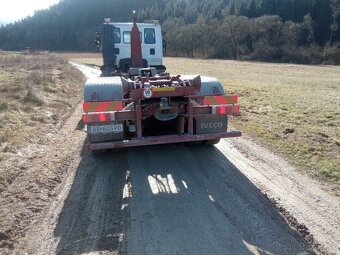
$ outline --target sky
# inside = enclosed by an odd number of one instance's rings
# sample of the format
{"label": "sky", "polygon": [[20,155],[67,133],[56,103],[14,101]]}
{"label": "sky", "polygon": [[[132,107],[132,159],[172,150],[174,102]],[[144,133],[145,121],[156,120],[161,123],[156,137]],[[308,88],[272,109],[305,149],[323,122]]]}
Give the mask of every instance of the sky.
{"label": "sky", "polygon": [[7,23],[15,21],[25,17],[33,15],[35,10],[45,9],[54,4],[58,3],[61,0],[0,0],[0,23]]}

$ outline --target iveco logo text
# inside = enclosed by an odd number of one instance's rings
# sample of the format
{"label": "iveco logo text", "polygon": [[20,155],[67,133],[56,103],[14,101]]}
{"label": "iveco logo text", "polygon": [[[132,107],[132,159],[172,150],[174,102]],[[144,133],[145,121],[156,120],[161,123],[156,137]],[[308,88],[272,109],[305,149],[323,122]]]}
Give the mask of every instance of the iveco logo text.
{"label": "iveco logo text", "polygon": [[223,127],[223,123],[221,122],[217,122],[213,123],[202,123],[201,125],[201,129],[206,129],[211,128],[209,129],[214,128],[219,128]]}

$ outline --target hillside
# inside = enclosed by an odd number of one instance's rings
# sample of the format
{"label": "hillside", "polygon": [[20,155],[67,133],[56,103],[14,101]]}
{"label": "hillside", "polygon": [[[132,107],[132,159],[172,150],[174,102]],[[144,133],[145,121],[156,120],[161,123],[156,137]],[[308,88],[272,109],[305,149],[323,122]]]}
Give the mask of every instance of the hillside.
{"label": "hillside", "polygon": [[308,0],[304,1],[288,0],[275,1],[269,0],[174,0],[170,1],[160,0],[101,0],[97,1],[83,0],[64,0],[46,10],[36,12],[34,16],[26,18],[18,22],[0,28],[0,49],[19,50],[29,47],[60,51],[94,51],[94,33],[99,27],[104,17],[109,17],[114,21],[131,21],[131,10],[138,10],[140,21],[160,20],[168,41],[168,54],[174,56],[232,59],[242,59],[287,62],[306,63],[340,63],[340,32],[339,27],[340,17],[340,0]]}

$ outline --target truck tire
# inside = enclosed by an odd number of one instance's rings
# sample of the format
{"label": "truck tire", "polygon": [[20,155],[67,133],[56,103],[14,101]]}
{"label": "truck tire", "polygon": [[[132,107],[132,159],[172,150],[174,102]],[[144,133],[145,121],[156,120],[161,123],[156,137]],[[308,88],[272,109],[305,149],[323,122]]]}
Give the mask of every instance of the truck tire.
{"label": "truck tire", "polygon": [[94,156],[98,156],[103,155],[110,153],[121,153],[127,150],[125,149],[127,148],[115,148],[111,149],[105,149],[92,151],[92,153]]}
{"label": "truck tire", "polygon": [[192,147],[196,146],[200,146],[203,145],[203,141],[193,141],[191,142],[185,142],[185,145],[188,146]]}
{"label": "truck tire", "polygon": [[220,142],[221,139],[219,138],[217,139],[207,140],[202,143],[207,146],[212,146]]}
{"label": "truck tire", "polygon": [[95,150],[91,151],[92,155],[97,156],[103,155],[109,152],[110,151],[106,149],[102,149],[100,150]]}
{"label": "truck tire", "polygon": [[[200,95],[204,96],[215,95],[216,92],[220,94],[221,95],[225,95],[225,93],[222,85],[217,79],[208,77],[203,77],[202,80],[202,86],[200,91]],[[203,142],[203,145],[210,146],[212,146],[220,142],[220,138],[216,138],[218,139],[207,140]]]}

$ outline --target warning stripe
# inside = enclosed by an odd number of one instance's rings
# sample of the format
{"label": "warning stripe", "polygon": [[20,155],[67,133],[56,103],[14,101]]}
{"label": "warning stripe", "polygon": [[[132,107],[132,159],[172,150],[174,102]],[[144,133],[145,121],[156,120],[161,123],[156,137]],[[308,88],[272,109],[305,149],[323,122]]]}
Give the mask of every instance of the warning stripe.
{"label": "warning stripe", "polygon": [[159,88],[152,88],[152,91],[155,92],[164,92],[171,91],[175,91],[175,88],[173,87],[161,87]]}
{"label": "warning stripe", "polygon": [[83,103],[83,111],[86,112],[96,112],[115,111],[119,111],[123,109],[123,102],[121,101],[106,101],[104,102],[87,102]]}
{"label": "warning stripe", "polygon": [[238,96],[236,95],[231,95],[227,96],[205,96],[203,100],[203,104],[206,105],[210,105],[235,104],[238,102]]}

